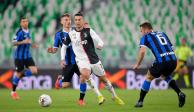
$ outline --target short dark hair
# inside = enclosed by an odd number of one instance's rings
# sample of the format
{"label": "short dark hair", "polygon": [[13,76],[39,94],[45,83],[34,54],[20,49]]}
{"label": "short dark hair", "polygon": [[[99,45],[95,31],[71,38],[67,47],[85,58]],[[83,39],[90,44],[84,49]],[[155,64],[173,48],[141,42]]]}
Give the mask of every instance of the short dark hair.
{"label": "short dark hair", "polygon": [[74,17],[77,16],[82,16],[83,18],[83,14],[80,12],[79,12],[75,14]]}
{"label": "short dark hair", "polygon": [[70,17],[70,14],[66,13],[64,14],[59,18],[67,17]]}
{"label": "short dark hair", "polygon": [[140,28],[141,27],[149,29],[153,29],[152,25],[150,24],[152,23],[147,22],[143,22],[145,23],[140,24]]}
{"label": "short dark hair", "polygon": [[28,19],[27,16],[21,16],[20,19],[20,23],[21,21],[21,20],[26,19]]}

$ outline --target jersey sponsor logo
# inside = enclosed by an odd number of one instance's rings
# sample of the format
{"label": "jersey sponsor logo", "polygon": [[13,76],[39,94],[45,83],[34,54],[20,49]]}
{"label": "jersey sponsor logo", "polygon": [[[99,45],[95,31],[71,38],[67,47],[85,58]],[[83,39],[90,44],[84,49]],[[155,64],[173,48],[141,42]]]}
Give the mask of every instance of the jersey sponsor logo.
{"label": "jersey sponsor logo", "polygon": [[86,38],[88,37],[87,33],[83,33],[83,37]]}
{"label": "jersey sponsor logo", "polygon": [[72,35],[73,39],[76,39],[76,34],[74,32]]}
{"label": "jersey sponsor logo", "polygon": [[168,52],[160,54],[161,57],[164,57],[165,56],[174,54],[174,52]]}
{"label": "jersey sponsor logo", "polygon": [[82,40],[84,41],[77,41],[73,44],[76,46],[85,45],[88,43],[87,40]]}

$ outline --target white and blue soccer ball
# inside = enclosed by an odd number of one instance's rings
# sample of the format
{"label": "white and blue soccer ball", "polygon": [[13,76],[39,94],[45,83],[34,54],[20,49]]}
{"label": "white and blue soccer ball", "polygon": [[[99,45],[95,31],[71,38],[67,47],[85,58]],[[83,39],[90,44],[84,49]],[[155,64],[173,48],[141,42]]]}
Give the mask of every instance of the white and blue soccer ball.
{"label": "white and blue soccer ball", "polygon": [[52,100],[50,96],[46,94],[43,94],[39,96],[39,101],[38,99],[39,104],[43,107],[47,107],[51,105],[52,104]]}

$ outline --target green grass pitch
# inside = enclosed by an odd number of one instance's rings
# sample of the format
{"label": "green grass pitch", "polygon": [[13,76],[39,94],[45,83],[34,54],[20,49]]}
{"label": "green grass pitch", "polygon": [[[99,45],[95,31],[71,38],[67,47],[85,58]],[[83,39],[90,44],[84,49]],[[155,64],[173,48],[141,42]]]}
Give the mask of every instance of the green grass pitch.
{"label": "green grass pitch", "polygon": [[[179,109],[178,104],[178,99],[176,93],[172,90],[171,89],[167,90],[151,90],[145,99],[143,108],[134,108],[134,104],[135,104],[139,96],[139,91],[137,90],[121,90],[117,89],[116,91],[121,98],[123,99],[126,104],[122,106],[120,106],[116,104],[111,100],[111,96],[108,91],[104,90],[101,90],[106,100],[104,104],[100,106],[97,103],[97,99],[95,95],[91,90],[87,91],[86,98],[85,96],[86,105],[81,107],[77,105],[77,100],[79,96],[79,92],[80,91],[71,89],[57,90],[18,90],[19,96],[20,94],[21,99],[16,101],[13,101],[10,96],[10,90],[5,89],[1,89],[0,92],[0,112],[193,112],[194,108],[194,90],[192,89],[184,89],[183,92],[185,92],[187,96],[186,99],[186,103],[184,107]],[[42,94],[46,94],[50,95],[53,101],[51,106],[49,107],[41,107],[38,103],[38,97]]]}

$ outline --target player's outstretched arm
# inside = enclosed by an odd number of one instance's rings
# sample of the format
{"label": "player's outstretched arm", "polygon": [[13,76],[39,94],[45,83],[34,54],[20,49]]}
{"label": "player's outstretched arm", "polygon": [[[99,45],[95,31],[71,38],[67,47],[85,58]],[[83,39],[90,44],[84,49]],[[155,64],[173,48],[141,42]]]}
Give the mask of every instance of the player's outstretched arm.
{"label": "player's outstretched arm", "polygon": [[53,54],[57,52],[58,50],[58,48],[48,47],[47,50],[48,53],[53,53]]}
{"label": "player's outstretched arm", "polygon": [[31,44],[31,39],[28,38],[22,41],[13,40],[15,41],[13,41],[13,45],[16,46],[24,44]]}
{"label": "player's outstretched arm", "polygon": [[99,38],[99,34],[98,36],[95,31],[91,29],[90,30],[90,34],[93,40],[94,40],[98,43],[97,44],[96,48],[100,50],[103,48],[104,43],[100,37]]}
{"label": "player's outstretched arm", "polygon": [[66,64],[65,63],[65,59],[67,46],[63,44],[61,50],[61,60],[60,64],[62,68],[64,68]]}
{"label": "player's outstretched arm", "polygon": [[135,65],[134,64],[133,69],[138,69],[141,64],[142,61],[145,55],[146,49],[146,47],[142,46],[139,51],[137,61]]}

